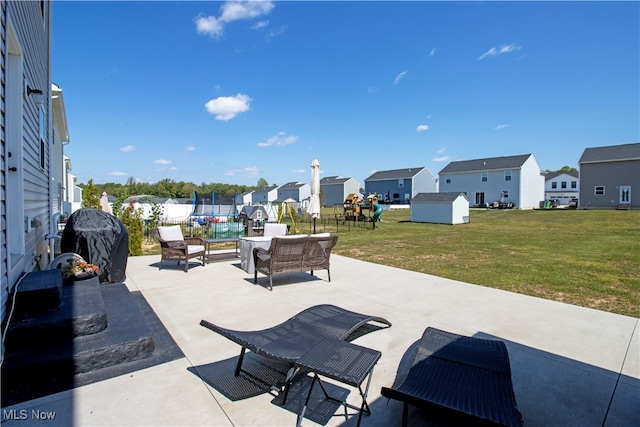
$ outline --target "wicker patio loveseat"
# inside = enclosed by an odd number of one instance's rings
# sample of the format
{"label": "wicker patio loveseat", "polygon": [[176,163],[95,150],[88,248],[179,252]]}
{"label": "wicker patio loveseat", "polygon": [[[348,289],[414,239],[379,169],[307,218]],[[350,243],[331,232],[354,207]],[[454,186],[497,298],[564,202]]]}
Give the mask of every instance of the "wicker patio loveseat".
{"label": "wicker patio loveseat", "polygon": [[277,236],[272,238],[269,249],[255,248],[253,252],[255,269],[254,276],[254,283],[257,283],[257,275],[259,271],[269,277],[269,290],[273,289],[273,277],[283,275],[309,271],[312,276],[314,271],[326,269],[330,282],[330,254],[337,241],[338,236],[327,233],[310,235]]}

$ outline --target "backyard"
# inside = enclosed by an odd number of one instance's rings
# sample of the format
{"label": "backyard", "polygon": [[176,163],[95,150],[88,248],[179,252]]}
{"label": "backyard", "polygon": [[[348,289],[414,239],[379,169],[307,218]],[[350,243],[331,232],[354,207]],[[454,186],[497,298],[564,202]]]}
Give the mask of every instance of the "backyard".
{"label": "backyard", "polygon": [[[374,230],[371,223],[346,223],[335,219],[334,208],[325,208],[322,219],[316,225],[318,231],[337,232],[340,236],[334,253],[353,258],[466,282],[640,318],[640,211],[584,210],[563,209],[541,210],[471,210],[469,224],[449,225],[410,222],[410,209],[385,211]],[[311,233],[312,225],[309,219],[297,222],[296,227],[302,233]],[[145,246],[145,254],[159,253],[158,245]]]}

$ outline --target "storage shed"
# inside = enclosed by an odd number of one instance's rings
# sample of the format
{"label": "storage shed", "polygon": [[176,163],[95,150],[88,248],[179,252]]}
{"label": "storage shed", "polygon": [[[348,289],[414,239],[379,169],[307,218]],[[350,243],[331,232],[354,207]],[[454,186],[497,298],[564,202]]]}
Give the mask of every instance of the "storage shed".
{"label": "storage shed", "polygon": [[454,224],[469,223],[469,200],[465,194],[461,192],[445,192],[443,193],[418,193],[411,201],[411,222],[426,222],[433,223]]}

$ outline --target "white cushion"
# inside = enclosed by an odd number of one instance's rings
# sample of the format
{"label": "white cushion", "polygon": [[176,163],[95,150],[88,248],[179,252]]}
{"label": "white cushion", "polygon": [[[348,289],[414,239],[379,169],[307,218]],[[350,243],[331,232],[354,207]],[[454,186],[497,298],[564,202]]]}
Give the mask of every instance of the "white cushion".
{"label": "white cushion", "polygon": [[285,224],[273,223],[268,223],[264,224],[264,231],[263,235],[266,236],[285,236],[287,232],[287,225]]}
{"label": "white cushion", "polygon": [[291,240],[295,239],[299,239],[307,237],[307,235],[305,234],[302,234],[298,235],[293,235],[275,236],[275,237],[279,239],[291,239]]}
{"label": "white cushion", "polygon": [[165,241],[183,241],[184,239],[179,224],[174,226],[164,226],[158,227],[158,231],[161,239]]}
{"label": "white cushion", "polygon": [[312,234],[311,237],[330,237],[331,234],[328,232],[324,232],[326,233],[322,233]]}
{"label": "white cushion", "polygon": [[203,245],[189,245],[187,246],[188,252],[188,254],[198,253],[199,252],[203,252],[205,249]]}

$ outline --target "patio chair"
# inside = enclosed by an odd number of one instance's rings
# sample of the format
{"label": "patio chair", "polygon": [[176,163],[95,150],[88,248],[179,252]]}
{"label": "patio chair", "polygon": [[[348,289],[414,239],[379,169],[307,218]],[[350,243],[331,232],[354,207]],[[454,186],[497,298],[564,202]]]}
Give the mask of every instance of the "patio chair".
{"label": "patio chair", "polygon": [[[357,313],[332,305],[325,305],[314,306],[304,310],[282,323],[268,329],[253,331],[240,331],[223,328],[205,320],[201,320],[200,325],[217,333],[238,344],[242,347],[234,374],[237,378],[242,370],[243,359],[247,349],[257,354],[273,360],[287,363],[289,367],[283,389],[284,393],[283,404],[286,403],[287,394],[290,382],[298,371],[296,363],[299,359],[323,341],[328,339],[349,340],[361,335],[361,332],[367,333],[373,330],[391,326],[391,323],[384,318]],[[383,326],[369,324],[375,322]]]}
{"label": "patio chair", "polygon": [[184,260],[184,271],[188,273],[189,260],[193,258],[199,258],[204,266],[205,262],[205,247],[206,243],[204,239],[199,237],[183,237],[180,225],[173,226],[159,226],[154,231],[155,237],[159,240],[161,248],[161,257],[160,270],[165,260],[173,260],[179,263]]}
{"label": "patio chair", "polygon": [[403,402],[402,426],[406,426],[408,419],[408,404],[425,409],[440,407],[503,426],[522,426],[522,419],[517,407],[512,384],[509,357],[504,342],[463,336],[432,328],[427,328],[419,342],[417,351],[408,375],[400,386],[392,388],[382,387],[381,394],[385,397]]}

